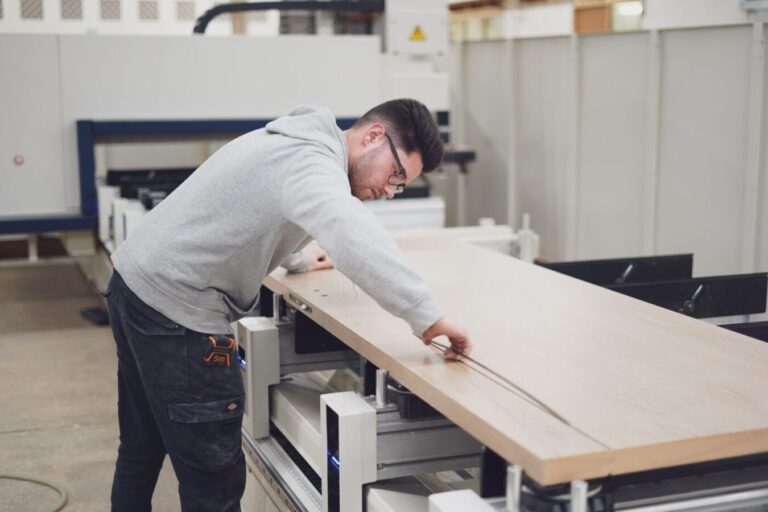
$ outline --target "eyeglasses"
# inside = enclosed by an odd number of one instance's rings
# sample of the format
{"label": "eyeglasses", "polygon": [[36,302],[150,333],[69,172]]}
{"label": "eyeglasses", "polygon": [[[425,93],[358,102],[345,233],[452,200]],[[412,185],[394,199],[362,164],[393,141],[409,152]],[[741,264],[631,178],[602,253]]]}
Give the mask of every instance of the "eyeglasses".
{"label": "eyeglasses", "polygon": [[385,137],[386,137],[398,168],[398,170],[393,172],[388,178],[388,184],[395,186],[395,194],[400,194],[404,191],[406,183],[405,182],[407,176],[406,171],[399,158],[395,145],[389,135],[385,133]]}

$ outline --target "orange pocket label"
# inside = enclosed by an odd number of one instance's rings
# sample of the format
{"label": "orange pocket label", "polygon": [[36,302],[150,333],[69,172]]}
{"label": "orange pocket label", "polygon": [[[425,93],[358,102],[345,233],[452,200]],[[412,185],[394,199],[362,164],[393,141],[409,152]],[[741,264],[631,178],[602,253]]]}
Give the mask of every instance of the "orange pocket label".
{"label": "orange pocket label", "polygon": [[211,343],[211,349],[209,353],[203,357],[203,361],[206,365],[213,366],[220,366],[229,368],[231,365],[231,361],[232,353],[236,347],[236,342],[232,337],[211,335],[207,338]]}

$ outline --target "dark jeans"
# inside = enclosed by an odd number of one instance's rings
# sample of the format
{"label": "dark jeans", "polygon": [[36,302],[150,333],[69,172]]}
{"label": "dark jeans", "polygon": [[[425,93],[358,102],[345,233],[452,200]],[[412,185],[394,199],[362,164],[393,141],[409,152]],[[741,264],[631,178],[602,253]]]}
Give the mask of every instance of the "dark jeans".
{"label": "dark jeans", "polygon": [[118,367],[118,409],[120,441],[111,497],[113,511],[151,511],[151,499],[166,453],[169,455],[178,480],[181,505],[184,512],[238,512],[245,485],[245,463],[241,445],[241,432],[244,392],[237,356],[237,346],[231,352],[231,365],[209,365],[203,361],[212,351],[211,334],[196,332],[175,323],[141,301],[115,271],[106,292],[111,325],[117,345]]}

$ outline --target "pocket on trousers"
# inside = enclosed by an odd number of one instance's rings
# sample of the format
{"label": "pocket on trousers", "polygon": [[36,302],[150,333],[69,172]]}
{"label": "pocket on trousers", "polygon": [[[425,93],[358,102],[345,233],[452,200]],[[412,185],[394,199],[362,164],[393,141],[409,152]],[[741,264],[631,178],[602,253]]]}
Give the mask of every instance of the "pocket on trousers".
{"label": "pocket on trousers", "polygon": [[189,373],[187,331],[185,327],[174,322],[137,299],[127,298],[122,304],[121,312],[123,316],[126,335],[132,347],[144,383],[166,386],[186,386],[189,382]]}
{"label": "pocket on trousers", "polygon": [[244,397],[240,396],[230,399],[196,403],[168,403],[168,413],[173,427],[177,456],[186,464],[201,471],[210,472],[222,471],[236,463],[241,453],[241,432]]}
{"label": "pocket on trousers", "polygon": [[178,324],[139,300],[132,300],[130,299],[125,301],[125,320],[136,330],[143,334],[151,336],[173,336],[184,335],[186,332],[186,328]]}

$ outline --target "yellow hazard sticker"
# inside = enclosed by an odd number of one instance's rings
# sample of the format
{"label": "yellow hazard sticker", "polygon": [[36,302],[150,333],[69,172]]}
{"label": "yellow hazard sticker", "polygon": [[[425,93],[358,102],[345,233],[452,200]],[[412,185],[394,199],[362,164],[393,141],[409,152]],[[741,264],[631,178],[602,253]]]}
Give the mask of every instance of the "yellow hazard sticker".
{"label": "yellow hazard sticker", "polygon": [[426,38],[420,26],[416,25],[410,37],[410,41],[426,41]]}

